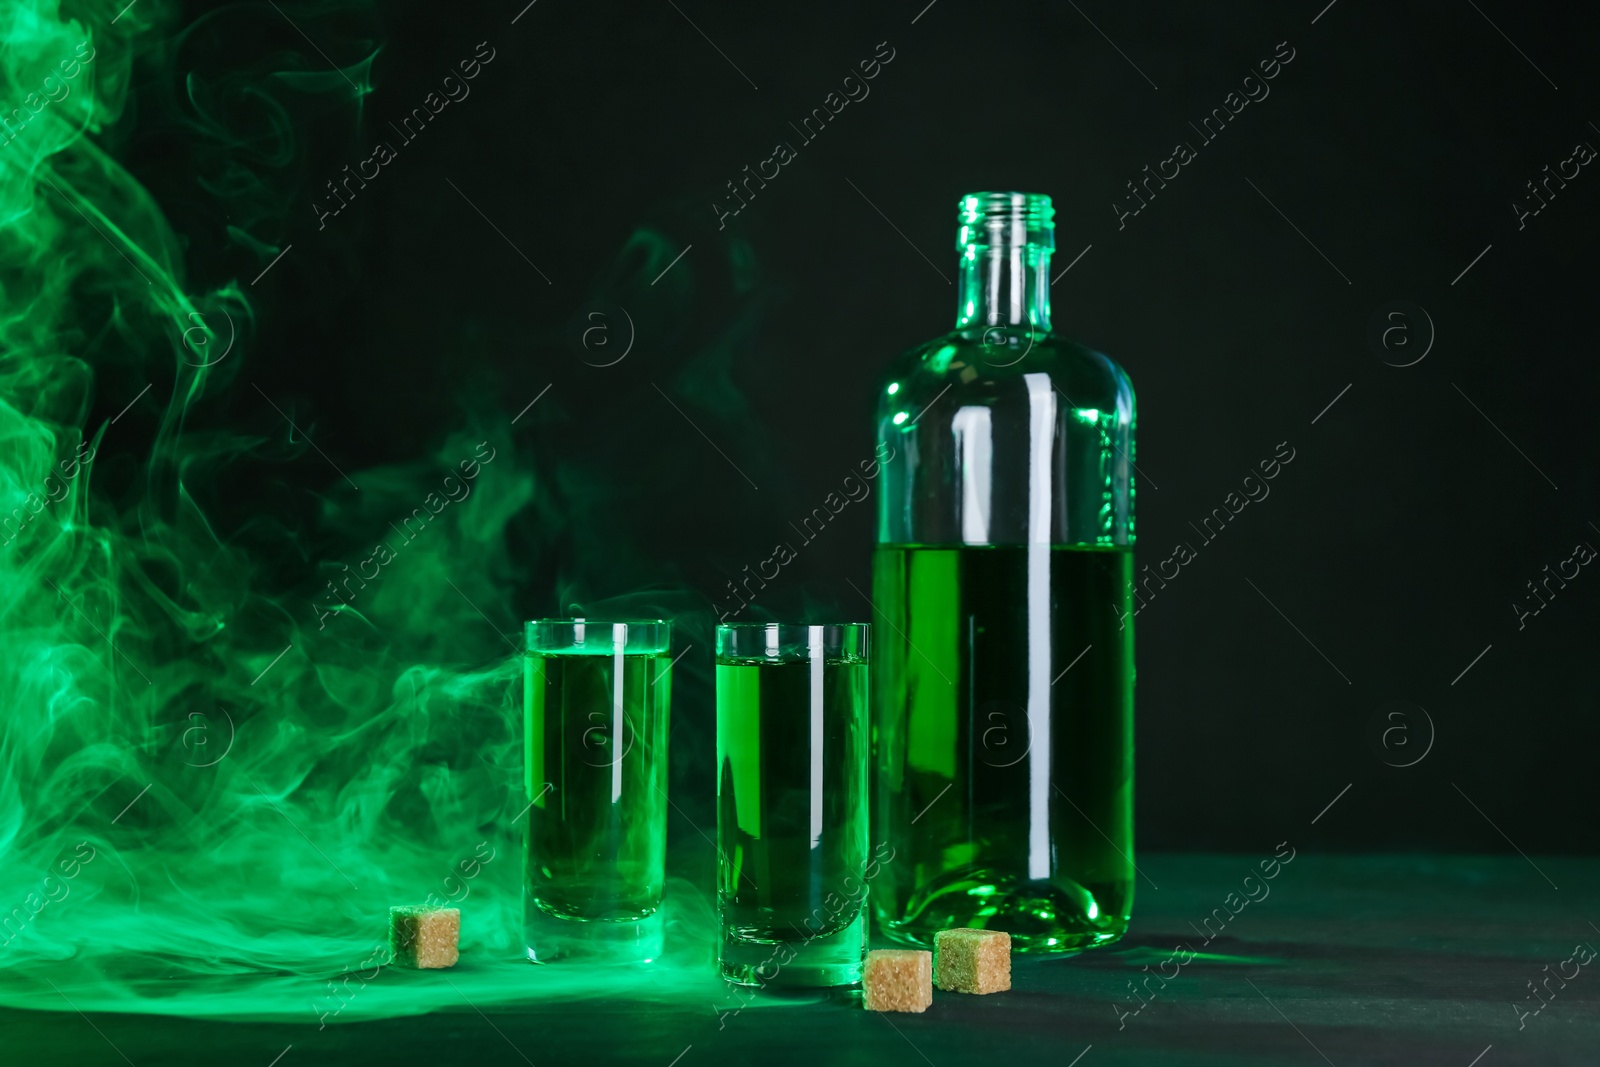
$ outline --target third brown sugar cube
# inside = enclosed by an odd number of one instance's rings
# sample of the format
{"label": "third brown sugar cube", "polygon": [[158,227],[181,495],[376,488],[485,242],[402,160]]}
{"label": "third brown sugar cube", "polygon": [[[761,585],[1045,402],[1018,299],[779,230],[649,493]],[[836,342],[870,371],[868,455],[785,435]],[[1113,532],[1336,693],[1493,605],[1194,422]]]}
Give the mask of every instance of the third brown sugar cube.
{"label": "third brown sugar cube", "polygon": [[935,938],[936,963],[935,980],[940,990],[979,994],[1010,990],[1010,938],[1008,932],[960,928],[936,932]]}

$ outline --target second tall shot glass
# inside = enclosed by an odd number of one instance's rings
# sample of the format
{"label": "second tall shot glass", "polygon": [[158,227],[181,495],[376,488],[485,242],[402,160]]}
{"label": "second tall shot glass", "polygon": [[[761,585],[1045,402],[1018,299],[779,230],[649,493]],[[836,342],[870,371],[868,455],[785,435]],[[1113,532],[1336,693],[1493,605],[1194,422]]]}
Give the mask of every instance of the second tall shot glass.
{"label": "second tall shot glass", "polygon": [[717,627],[716,670],[720,946],[719,961],[723,978],[740,985],[817,987],[847,985],[860,981],[867,928],[866,885],[868,874],[868,624],[815,625],[748,623]]}
{"label": "second tall shot glass", "polygon": [[560,618],[526,623],[525,758],[528,817],[524,902],[527,956],[536,963],[571,957],[603,962],[642,962],[657,959],[662,949],[667,804],[667,747],[671,673],[670,623],[659,620],[620,622]]}

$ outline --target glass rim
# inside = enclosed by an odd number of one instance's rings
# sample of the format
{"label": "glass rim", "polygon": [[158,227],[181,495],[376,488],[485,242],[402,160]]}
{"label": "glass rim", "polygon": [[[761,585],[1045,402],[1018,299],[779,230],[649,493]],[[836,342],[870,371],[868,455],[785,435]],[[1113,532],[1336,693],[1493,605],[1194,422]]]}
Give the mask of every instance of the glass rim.
{"label": "glass rim", "polygon": [[663,625],[671,625],[671,620],[656,618],[631,618],[583,617],[538,617],[525,620],[524,628],[535,625],[567,625],[578,624],[598,626],[626,625],[630,626]]}
{"label": "glass rim", "polygon": [[823,623],[742,621],[729,623],[718,623],[717,630],[736,631],[763,630],[776,626],[780,630],[809,629],[813,627],[829,628],[870,627],[870,623],[865,621],[847,621]]}
{"label": "glass rim", "polygon": [[977,223],[986,218],[1007,218],[1024,214],[1032,216],[1044,223],[1050,223],[1054,217],[1054,209],[1051,195],[1017,190],[982,190],[961,195],[959,203],[962,222]]}
{"label": "glass rim", "polygon": [[659,654],[670,650],[673,626],[670,620],[656,619],[630,620],[571,617],[526,620],[523,631],[523,653],[530,655],[570,653],[595,654]]}
{"label": "glass rim", "polygon": [[959,221],[956,248],[965,253],[968,249],[1030,246],[1039,253],[1054,250],[1054,207],[1050,195],[1017,191],[980,191],[962,195],[958,210]]}
{"label": "glass rim", "polygon": [[715,634],[714,653],[717,662],[756,660],[777,662],[810,659],[819,653],[825,657],[840,657],[865,660],[870,651],[871,625],[865,622],[839,623],[793,623],[748,621],[718,624]]}

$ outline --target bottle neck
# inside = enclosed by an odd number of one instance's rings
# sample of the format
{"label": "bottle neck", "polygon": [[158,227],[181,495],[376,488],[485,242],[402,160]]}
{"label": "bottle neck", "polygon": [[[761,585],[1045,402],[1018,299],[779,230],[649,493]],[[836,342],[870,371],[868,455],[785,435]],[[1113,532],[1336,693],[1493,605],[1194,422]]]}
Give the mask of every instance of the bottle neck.
{"label": "bottle neck", "polygon": [[985,245],[969,245],[962,250],[958,291],[957,328],[999,326],[1028,326],[1043,333],[1050,330],[1049,266],[1051,249],[1042,243],[1001,241]]}

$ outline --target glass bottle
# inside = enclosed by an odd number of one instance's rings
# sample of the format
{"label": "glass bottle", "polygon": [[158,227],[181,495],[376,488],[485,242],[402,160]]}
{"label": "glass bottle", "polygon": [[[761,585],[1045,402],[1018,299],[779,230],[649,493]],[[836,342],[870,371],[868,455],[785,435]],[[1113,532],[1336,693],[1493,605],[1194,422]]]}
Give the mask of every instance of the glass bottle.
{"label": "glass bottle", "polygon": [[883,467],[873,585],[880,639],[874,643],[874,840],[895,850],[872,887],[879,928],[892,940],[928,947],[939,929],[969,927],[1005,930],[1017,952],[1071,952],[1114,941],[1126,931],[1133,897],[1132,808],[1134,393],[1126,372],[1108,357],[1052,333],[1049,294],[1054,211],[1047,196],[1020,193],[974,193],[960,200],[958,313],[955,330],[900,356],[880,391],[877,428]]}

